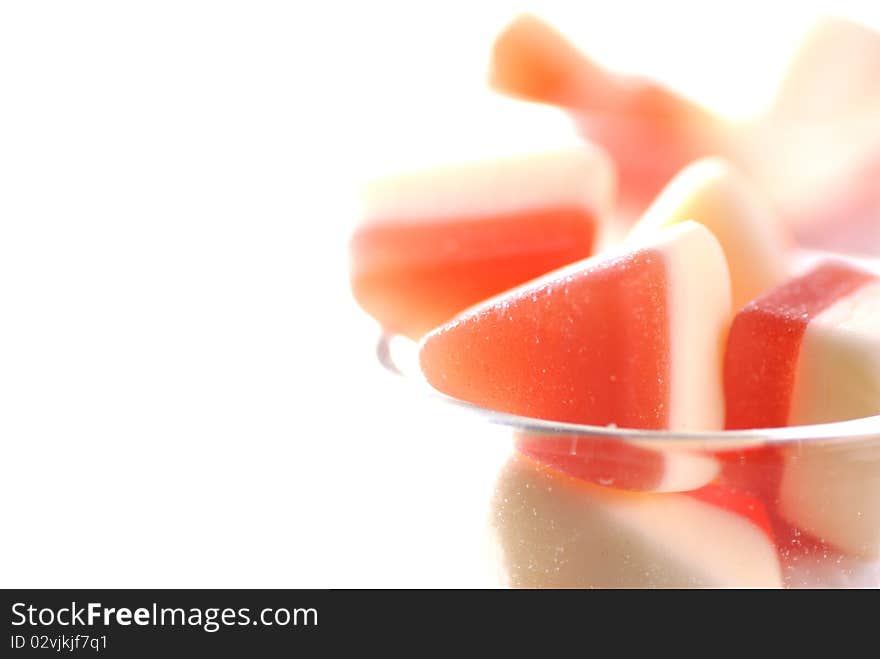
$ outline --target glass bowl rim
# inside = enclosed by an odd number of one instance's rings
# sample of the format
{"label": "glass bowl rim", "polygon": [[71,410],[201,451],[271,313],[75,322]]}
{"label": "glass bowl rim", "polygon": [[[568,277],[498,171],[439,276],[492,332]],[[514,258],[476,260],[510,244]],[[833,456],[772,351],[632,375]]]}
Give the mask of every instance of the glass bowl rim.
{"label": "glass bowl rim", "polygon": [[392,340],[399,339],[416,344],[412,340],[387,332],[381,332],[375,351],[379,362],[387,371],[409,380],[434,399],[482,419],[490,424],[508,427],[518,432],[549,436],[581,436],[653,444],[662,444],[666,448],[695,446],[728,450],[760,445],[781,445],[804,442],[822,442],[851,443],[880,440],[880,415],[819,424],[740,430],[696,431],[651,430],[569,423],[524,416],[490,409],[446,395],[430,386],[424,379],[410,377],[395,360]]}

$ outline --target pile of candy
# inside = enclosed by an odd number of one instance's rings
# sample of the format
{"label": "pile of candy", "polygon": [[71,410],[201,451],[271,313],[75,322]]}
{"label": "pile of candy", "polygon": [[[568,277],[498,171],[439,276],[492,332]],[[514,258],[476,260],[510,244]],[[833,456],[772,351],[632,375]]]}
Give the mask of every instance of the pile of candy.
{"label": "pile of candy", "polygon": [[[412,173],[375,184],[352,244],[352,284],[358,302],[388,330],[420,341],[419,362],[426,381],[444,394],[494,410],[558,422],[677,432],[755,429],[841,421],[880,414],[880,277],[868,267],[833,253],[803,266],[801,244],[858,245],[864,252],[880,251],[880,159],[880,34],[840,20],[825,21],[806,41],[767,116],[747,128],[730,125],[682,96],[649,80],[615,75],[591,61],[545,23],[528,15],[515,20],[496,38],[490,84],[507,95],[565,108],[586,141],[579,146]],[[510,578],[520,585],[639,585],[638,572],[652,585],[780,585],[779,547],[790,534],[810,537],[817,546],[872,560],[880,555],[880,476],[846,454],[825,451],[815,460],[805,448],[792,460],[773,446],[733,452],[669,453],[617,438],[519,435],[519,454],[499,483],[505,502],[500,531],[511,567],[557,561],[552,576],[523,572]],[[834,134],[829,150],[836,178],[809,165],[796,172],[772,151],[789,149],[782,138],[766,138],[779,125],[812,127],[810,135]],[[540,553],[567,546],[581,558],[567,564]],[[726,551],[705,552],[706,534]],[[818,489],[816,480],[833,471],[834,480]],[[738,477],[744,463],[752,465],[749,478]],[[518,511],[535,519],[516,521]]]}

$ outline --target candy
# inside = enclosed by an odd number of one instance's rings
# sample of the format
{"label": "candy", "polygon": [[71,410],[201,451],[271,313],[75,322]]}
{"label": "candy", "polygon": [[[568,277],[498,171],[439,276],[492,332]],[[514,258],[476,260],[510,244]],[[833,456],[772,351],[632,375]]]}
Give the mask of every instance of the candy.
{"label": "candy", "polygon": [[416,338],[477,302],[591,254],[599,220],[609,205],[613,187],[613,173],[607,157],[599,150],[586,145],[578,147],[430,169],[380,181],[368,190],[365,221],[356,231],[351,244],[352,262],[351,273],[353,293],[362,307],[381,322],[386,329]]}
{"label": "candy", "polygon": [[759,500],[737,491],[711,486],[690,494],[648,494],[621,492],[588,484],[555,473],[524,458],[512,458],[501,473],[494,496],[492,523],[503,578],[511,587],[782,587],[781,572],[766,513]]}
{"label": "candy", "polygon": [[725,132],[717,118],[687,99],[647,79],[615,74],[594,63],[549,25],[529,14],[515,19],[495,40],[490,70],[490,84],[499,91],[517,97],[564,107],[574,113],[585,135],[608,150],[619,169],[622,201],[628,206],[643,207],[680,168],[695,158],[724,150]]}
{"label": "candy", "polygon": [[[850,555],[869,559],[880,557],[880,447],[864,446],[855,451],[851,445],[839,441],[821,442],[814,440],[787,452],[779,492],[779,513],[790,523]],[[880,358],[874,356],[875,364],[880,363]]]}
{"label": "candy", "polygon": [[534,460],[573,477],[606,487],[641,492],[677,492],[694,490],[711,482],[719,472],[719,462],[714,456],[696,451],[679,450],[663,441],[632,441],[622,437],[539,435],[524,434],[517,438],[516,445],[519,451]]}
{"label": "candy", "polygon": [[600,112],[615,112],[624,102],[625,91],[621,82],[593,62],[551,26],[534,16],[525,14],[516,18],[499,34],[494,42],[490,67],[490,84],[499,91],[528,100],[577,109],[588,107]]}
{"label": "candy", "polygon": [[[725,384],[728,428],[767,427],[835,422],[880,414],[880,277],[845,263],[827,262],[771,291],[739,312],[731,328],[725,366]],[[880,452],[868,445],[856,449],[849,443],[808,439],[801,444],[780,451],[782,473],[768,491],[778,502],[778,513],[794,527],[846,553],[869,558],[880,556]]]}
{"label": "candy", "polygon": [[730,164],[718,157],[701,159],[682,170],[666,187],[630,232],[628,241],[642,240],[658,229],[686,220],[694,220],[708,227],[718,239],[725,253],[730,271],[733,308],[737,309],[782,281],[786,274],[786,253],[789,242],[771,208],[758,189]]}
{"label": "candy", "polygon": [[731,429],[763,428],[838,421],[880,413],[880,279],[869,273],[843,263],[829,262],[776,288],[749,304],[737,314],[731,327],[725,359],[724,378],[726,402],[726,428]]}
{"label": "candy", "polygon": [[777,93],[772,112],[787,119],[808,120],[840,120],[880,111],[880,34],[863,25],[842,18],[828,17],[817,23],[804,39],[790,64]]}
{"label": "candy", "polygon": [[[802,341],[789,418],[792,423],[818,423],[880,414],[880,279],[853,269],[855,283],[862,283],[850,293],[840,297],[809,322]],[[837,442],[808,442],[787,454],[779,494],[781,514],[793,524],[851,555],[872,558],[880,557],[880,450],[866,446],[857,450]]]}
{"label": "candy", "polygon": [[797,226],[797,237],[802,244],[854,254],[858,253],[869,255],[880,256],[880,189],[876,182],[880,179],[880,147],[874,154],[851,168],[844,180],[834,186],[828,185],[826,193],[821,200],[803,204],[801,208],[790,211],[793,216],[791,223]]}
{"label": "candy", "polygon": [[647,429],[708,430],[722,427],[721,353],[730,311],[729,274],[720,244],[705,227],[690,221],[659,231],[635,249],[594,257],[554,272],[474,308],[423,338],[419,363],[428,382],[442,393],[496,410],[557,421]]}
{"label": "candy", "polygon": [[[789,66],[770,110],[740,136],[742,158],[751,173],[771,195],[785,220],[797,229],[798,237],[818,246],[857,247],[859,251],[876,252],[876,230],[871,243],[870,215],[880,204],[875,183],[876,173],[867,172],[880,149],[880,33],[842,18],[826,18],[816,24],[804,40]],[[843,237],[826,240],[820,236],[822,220],[832,218],[846,224]],[[865,240],[859,245],[857,235],[863,229]],[[829,223],[824,233],[833,234],[836,230]],[[854,178],[862,177],[866,184],[853,183]]]}
{"label": "candy", "polygon": [[816,24],[806,37],[789,66],[770,111],[754,127],[743,152],[752,172],[773,197],[782,216],[802,245],[866,255],[880,255],[880,188],[876,183],[880,174],[880,32],[843,18],[826,18]]}

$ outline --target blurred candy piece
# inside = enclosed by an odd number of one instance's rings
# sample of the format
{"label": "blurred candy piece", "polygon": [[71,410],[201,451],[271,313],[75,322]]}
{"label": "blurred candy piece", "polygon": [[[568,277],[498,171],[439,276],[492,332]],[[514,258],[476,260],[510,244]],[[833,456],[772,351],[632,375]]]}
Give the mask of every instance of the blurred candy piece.
{"label": "blurred candy piece", "polygon": [[447,395],[495,410],[558,421],[648,429],[707,430],[720,428],[723,421],[721,371],[723,341],[730,315],[729,275],[721,247],[708,229],[692,221],[659,231],[635,249],[594,257],[554,272],[474,308],[423,338],[419,363],[430,385]]}
{"label": "blurred candy piece", "polygon": [[829,262],[800,277],[790,280],[749,304],[736,315],[729,334],[724,373],[726,404],[726,428],[731,429],[763,428],[839,421],[880,413],[880,278],[841,262]]}
{"label": "blurred candy piece", "polygon": [[647,492],[678,492],[694,490],[711,482],[719,472],[719,463],[715,457],[705,453],[664,447],[662,441],[638,442],[615,437],[548,435],[523,434],[518,437],[516,443],[518,450],[532,459],[575,478],[606,487],[625,490]]}
{"label": "blurred candy piece", "polygon": [[[834,221],[848,224],[875,219],[866,217],[860,210],[876,208],[878,195],[874,181],[880,149],[880,110],[874,116],[838,121],[795,121],[766,117],[740,133],[740,147],[737,161],[772,199],[782,218],[800,238],[814,226],[825,226],[825,231],[834,232]],[[860,214],[851,217],[852,210]]]}
{"label": "blurred candy piece", "polygon": [[498,548],[501,577],[513,587],[609,587],[614,588],[665,587],[781,587],[780,566],[764,508],[756,498],[712,485],[689,495],[631,493],[598,487],[553,472],[521,456],[508,462],[499,479],[493,501],[492,524]]}
{"label": "blurred candy piece", "polygon": [[880,254],[880,189],[876,184],[880,155],[880,33],[862,25],[840,18],[827,18],[816,24],[806,37],[793,58],[771,109],[740,137],[740,157],[751,173],[768,191],[776,203],[785,221],[795,229],[798,239],[805,244],[867,254]]}
{"label": "blurred candy piece", "polygon": [[592,253],[598,222],[612,201],[613,173],[607,157],[598,149],[584,145],[572,148],[429,169],[379,181],[367,191],[365,220],[355,231],[351,245],[351,276],[353,292],[360,305],[387,329],[417,338],[471,305]]}
{"label": "blurred candy piece", "polygon": [[719,119],[693,102],[648,79],[616,74],[594,63],[549,25],[530,14],[517,17],[495,40],[490,69],[490,84],[498,91],[516,97],[565,107],[572,112],[585,135],[608,150],[619,169],[621,200],[625,206],[641,210],[674,174],[688,162],[701,156],[724,152],[725,130]]}
{"label": "blurred candy piece", "polygon": [[798,241],[808,246],[854,254],[880,256],[880,175],[880,147],[875,154],[849,169],[836,185],[828,185],[824,197],[794,209],[789,213],[794,216],[791,224],[796,227]]}
{"label": "blurred candy piece", "polygon": [[824,120],[841,121],[861,115],[880,113],[880,34],[866,26],[842,18],[828,17],[817,23],[804,39],[791,62],[779,88],[772,111],[777,117],[796,120]]}
{"label": "blurred candy piece", "polygon": [[628,240],[634,242],[645,239],[658,229],[687,220],[694,220],[708,227],[718,239],[725,253],[730,271],[733,308],[738,309],[784,279],[787,271],[787,252],[791,242],[762,192],[731,165],[721,158],[713,157],[699,160],[683,169],[666,187],[631,231]]}
{"label": "blurred candy piece", "polygon": [[513,20],[495,39],[490,67],[490,85],[499,91],[531,101],[551,104],[578,110],[588,108],[598,112],[616,112],[625,101],[623,82],[594,63],[557,31],[535,16],[524,14]]}

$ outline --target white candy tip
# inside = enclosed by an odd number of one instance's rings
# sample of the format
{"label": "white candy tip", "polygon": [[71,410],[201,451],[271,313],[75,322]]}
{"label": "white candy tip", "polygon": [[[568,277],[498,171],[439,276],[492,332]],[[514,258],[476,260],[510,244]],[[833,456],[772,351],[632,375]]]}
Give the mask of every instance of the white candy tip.
{"label": "white candy tip", "polygon": [[720,157],[711,157],[698,160],[682,170],[666,187],[632,230],[628,240],[634,243],[647,240],[651,234],[662,228],[688,220],[696,221],[710,229],[722,245],[730,269],[733,306],[739,308],[783,280],[787,271],[788,240],[768,201],[757,187],[735,167]]}
{"label": "white candy tip", "polygon": [[364,215],[369,220],[423,220],[429,218],[475,217],[548,207],[584,207],[600,218],[609,212],[613,199],[615,183],[614,169],[609,157],[598,147],[583,143],[578,145],[550,150],[532,151],[440,165],[377,180],[366,187],[363,197]]}

